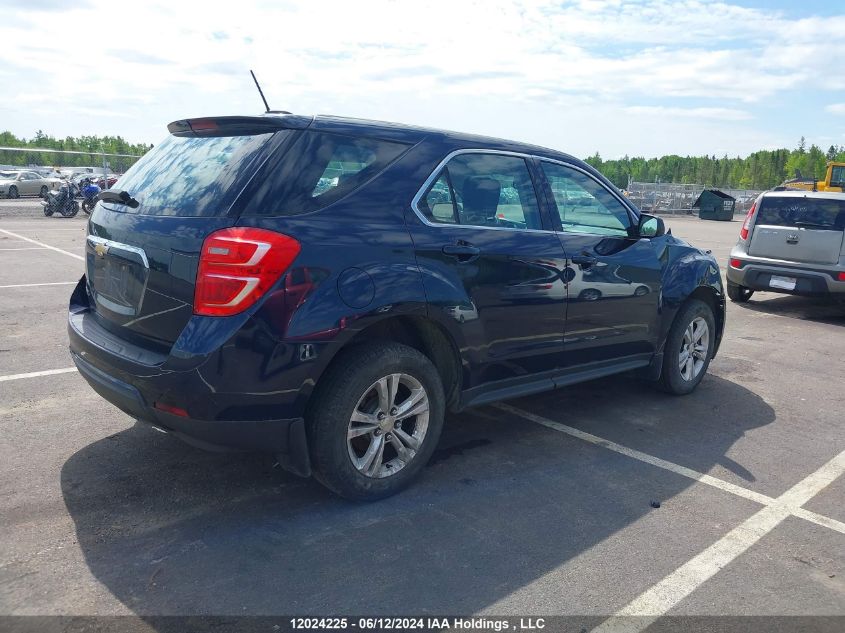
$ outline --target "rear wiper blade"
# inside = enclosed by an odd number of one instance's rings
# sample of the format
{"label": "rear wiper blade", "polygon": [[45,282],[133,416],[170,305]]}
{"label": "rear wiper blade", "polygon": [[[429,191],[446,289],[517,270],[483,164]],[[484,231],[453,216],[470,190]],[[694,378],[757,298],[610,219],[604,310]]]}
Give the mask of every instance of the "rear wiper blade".
{"label": "rear wiper blade", "polygon": [[125,205],[135,209],[141,204],[125,190],[111,189],[99,193],[96,197],[96,200],[106,202]]}
{"label": "rear wiper blade", "polygon": [[793,223],[797,226],[802,227],[824,229],[834,229],[834,226],[827,224],[821,224],[809,222],[800,221],[796,221]]}

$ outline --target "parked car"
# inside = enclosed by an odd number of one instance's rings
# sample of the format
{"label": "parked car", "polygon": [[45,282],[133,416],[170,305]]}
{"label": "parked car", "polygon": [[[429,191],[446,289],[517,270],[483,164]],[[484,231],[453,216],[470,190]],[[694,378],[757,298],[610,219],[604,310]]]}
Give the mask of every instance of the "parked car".
{"label": "parked car", "polygon": [[[666,233],[661,219],[640,213],[597,171],[570,155],[516,142],[355,119],[270,114],[177,121],[169,125],[170,136],[136,163],[113,190],[102,192],[87,225],[86,272],[71,295],[68,322],[71,355],[81,374],[97,392],[130,415],[196,445],[272,452],[290,472],[315,476],[333,491],[351,499],[374,499],[395,493],[417,476],[435,450],[447,412],[636,369],[672,394],[689,394],[699,384],[719,346],[725,321],[723,290],[718,266],[712,255]],[[593,267],[614,269],[634,291],[584,302],[563,286]],[[566,202],[553,191],[576,192],[603,213],[567,213]],[[512,291],[549,275],[555,291],[536,299]]]}
{"label": "parked car", "polygon": [[734,302],[747,302],[756,290],[810,296],[828,296],[845,300],[845,194],[828,192],[770,191],[760,195],[749,209],[741,229],[739,238],[730,255],[726,276],[728,295]]}
{"label": "parked car", "polygon": [[23,195],[38,195],[43,198],[46,198],[48,192],[52,190],[56,190],[62,185],[62,180],[58,178],[44,177],[35,172],[20,170],[12,171],[0,171],[0,196],[4,196],[10,198],[17,198]]}

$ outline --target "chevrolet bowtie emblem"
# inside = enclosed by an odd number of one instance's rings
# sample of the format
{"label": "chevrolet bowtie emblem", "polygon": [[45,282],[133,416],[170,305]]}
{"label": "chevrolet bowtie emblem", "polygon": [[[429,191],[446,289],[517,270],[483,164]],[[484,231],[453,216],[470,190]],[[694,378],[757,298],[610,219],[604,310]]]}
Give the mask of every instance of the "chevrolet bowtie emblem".
{"label": "chevrolet bowtie emblem", "polygon": [[109,249],[109,246],[101,243],[97,243],[94,247],[96,254],[101,257],[105,256]]}

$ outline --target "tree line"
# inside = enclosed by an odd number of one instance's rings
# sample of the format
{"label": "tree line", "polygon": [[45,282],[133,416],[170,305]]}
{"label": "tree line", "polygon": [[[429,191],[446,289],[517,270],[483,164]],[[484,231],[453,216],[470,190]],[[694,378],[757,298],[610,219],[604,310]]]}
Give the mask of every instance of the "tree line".
{"label": "tree line", "polygon": [[[141,156],[153,147],[143,143],[131,144],[119,136],[93,136],[67,137],[63,139],[56,138],[39,130],[32,139],[20,138],[8,131],[0,132],[0,147],[30,148],[66,150],[90,152],[91,155],[35,152],[27,152],[0,150],[0,164],[25,167],[32,165],[55,167],[99,166],[103,163],[100,153],[113,154],[125,154]],[[121,174],[138,159],[133,158],[107,157],[107,161],[112,170]]]}
{"label": "tree line", "polygon": [[[825,151],[813,143],[808,149],[803,136],[795,150],[783,149],[757,151],[746,157],[686,156],[670,155],[657,158],[627,157],[617,160],[603,160],[598,152],[585,160],[619,187],[624,189],[630,180],[642,182],[691,183],[727,188],[769,189],[798,174],[806,178],[824,178],[826,162],[830,160],[845,161],[845,146],[832,145]],[[152,144],[131,144],[119,136],[83,136],[58,139],[39,130],[32,139],[20,138],[8,131],[0,132],[0,146],[20,148],[45,148],[91,152],[91,155],[8,151],[0,150],[0,164],[18,166],[36,165],[62,167],[87,166],[100,166],[102,159],[100,153],[142,155],[152,148]],[[120,174],[136,161],[132,158],[107,157],[109,167]]]}
{"label": "tree line", "polygon": [[757,151],[746,157],[687,156],[669,155],[658,158],[624,157],[618,160],[603,160],[598,152],[585,160],[601,172],[618,187],[623,189],[628,185],[629,179],[638,182],[692,183],[724,188],[745,189],[769,189],[799,174],[805,178],[824,179],[826,162],[831,160],[845,161],[845,146],[831,145],[826,152],[813,143],[808,149],[803,136],[795,150],[783,149]]}

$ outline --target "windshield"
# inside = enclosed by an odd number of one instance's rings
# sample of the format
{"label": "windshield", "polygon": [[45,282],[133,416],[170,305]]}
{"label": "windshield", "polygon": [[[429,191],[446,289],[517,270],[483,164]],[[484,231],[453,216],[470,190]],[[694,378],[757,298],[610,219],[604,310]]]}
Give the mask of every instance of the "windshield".
{"label": "windshield", "polygon": [[136,210],[120,205],[108,205],[112,210],[150,215],[195,217],[200,216],[224,216],[243,185],[253,173],[260,150],[272,133],[255,135],[204,137],[184,137],[170,136],[143,157],[119,179],[114,188],[129,192],[141,204]]}
{"label": "windshield", "polygon": [[801,227],[834,230],[843,230],[845,226],[845,200],[826,198],[794,197],[764,197],[756,223],[758,225],[768,225],[801,228]]}
{"label": "windshield", "polygon": [[830,183],[832,186],[845,187],[845,165],[841,166],[832,166],[831,182]]}

